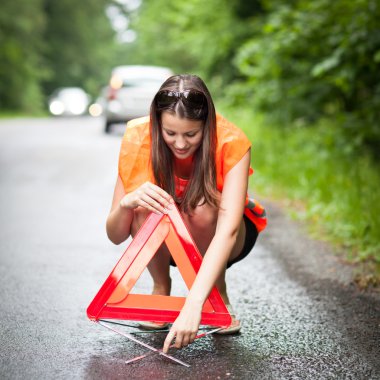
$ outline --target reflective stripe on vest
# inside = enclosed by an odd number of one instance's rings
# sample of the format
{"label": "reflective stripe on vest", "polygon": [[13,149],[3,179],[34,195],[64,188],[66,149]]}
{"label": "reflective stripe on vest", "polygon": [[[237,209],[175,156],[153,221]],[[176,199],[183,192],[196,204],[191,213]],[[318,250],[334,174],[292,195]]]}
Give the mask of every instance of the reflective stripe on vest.
{"label": "reflective stripe on vest", "polygon": [[244,214],[254,223],[258,231],[259,232],[260,232],[266,228],[267,223],[266,212],[264,207],[256,200],[252,198],[248,198],[248,199],[245,206],[245,210]]}

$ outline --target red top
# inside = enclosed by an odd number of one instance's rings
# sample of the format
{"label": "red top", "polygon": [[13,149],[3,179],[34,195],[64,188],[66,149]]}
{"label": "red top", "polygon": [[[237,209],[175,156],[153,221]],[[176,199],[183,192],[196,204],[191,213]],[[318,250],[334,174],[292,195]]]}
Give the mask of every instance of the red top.
{"label": "red top", "polygon": [[180,198],[184,195],[184,192],[187,185],[189,181],[188,179],[185,179],[175,176],[175,186],[176,196]]}

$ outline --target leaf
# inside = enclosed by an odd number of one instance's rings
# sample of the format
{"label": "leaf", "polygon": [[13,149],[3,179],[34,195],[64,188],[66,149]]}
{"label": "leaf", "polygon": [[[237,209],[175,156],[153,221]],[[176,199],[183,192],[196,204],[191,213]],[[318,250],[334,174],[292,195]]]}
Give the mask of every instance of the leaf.
{"label": "leaf", "polygon": [[374,58],[374,62],[379,63],[380,61],[380,50],[378,50],[374,55],[373,60]]}
{"label": "leaf", "polygon": [[334,68],[338,66],[340,62],[340,59],[336,56],[332,56],[327,58],[313,67],[311,71],[312,76],[314,77],[318,77],[324,74]]}

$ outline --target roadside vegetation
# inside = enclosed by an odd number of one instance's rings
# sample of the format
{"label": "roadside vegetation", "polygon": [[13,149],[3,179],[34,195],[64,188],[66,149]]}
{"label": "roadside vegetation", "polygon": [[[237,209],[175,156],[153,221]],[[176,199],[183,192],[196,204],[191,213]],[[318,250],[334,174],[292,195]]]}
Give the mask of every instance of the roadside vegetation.
{"label": "roadside vegetation", "polygon": [[8,110],[10,111],[4,110],[0,110],[0,119],[11,119],[15,118],[34,117],[46,117],[49,115],[47,111],[43,110],[40,108],[37,109],[29,112],[24,111],[20,111]]}
{"label": "roadside vegetation", "polygon": [[[139,7],[137,1],[107,0],[83,2],[42,0],[4,0],[0,19],[1,59],[0,68],[0,108],[20,112],[35,112],[44,108],[48,94],[58,86],[81,86],[95,97],[106,82],[112,67],[121,64],[148,64],[167,66],[178,72],[188,72],[200,75],[205,80],[223,112],[241,126],[253,140],[254,187],[263,195],[288,200],[287,207],[297,218],[308,221],[316,237],[331,241],[345,252],[347,260],[354,263],[364,263],[369,276],[368,283],[380,278],[380,177],[380,3],[376,0],[251,0],[188,0],[184,2],[173,0],[142,0]],[[137,37],[122,44],[123,27]],[[112,30],[110,19],[117,20]]]}
{"label": "roadside vegetation", "polygon": [[343,147],[337,142],[333,131],[335,126],[328,120],[321,120],[313,128],[301,126],[290,130],[268,123],[262,115],[257,115],[246,109],[231,109],[221,106],[222,113],[241,127],[252,141],[252,162],[255,172],[251,179],[251,190],[264,198],[279,201],[293,218],[307,223],[309,231],[314,237],[332,243],[337,253],[342,254],[347,261],[356,265],[356,281],[361,288],[378,286],[380,278],[380,243],[379,239],[380,223],[380,173],[377,166],[373,164],[370,154],[363,154],[354,158],[350,150]]}
{"label": "roadside vegetation", "polygon": [[[173,65],[176,71],[194,71],[204,77],[222,106],[223,112],[243,128],[252,139],[254,144],[253,165],[257,173],[254,177],[254,186],[262,195],[289,200],[287,208],[298,219],[307,220],[315,236],[332,242],[344,252],[348,261],[355,263],[365,263],[362,276],[358,278],[365,286],[377,283],[380,277],[380,169],[380,26],[380,4],[374,0],[345,0],[251,1],[191,1],[157,0],[143,3],[135,25],[140,37],[131,48],[135,59],[152,60],[158,64]],[[156,22],[156,15],[164,8],[169,10]],[[155,42],[161,36],[165,41],[165,49]]]}

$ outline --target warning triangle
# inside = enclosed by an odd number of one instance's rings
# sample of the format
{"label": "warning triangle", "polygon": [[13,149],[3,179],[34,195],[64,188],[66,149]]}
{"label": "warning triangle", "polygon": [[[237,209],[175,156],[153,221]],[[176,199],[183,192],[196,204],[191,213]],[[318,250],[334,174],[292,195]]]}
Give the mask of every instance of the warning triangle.
{"label": "warning triangle", "polygon": [[[185,297],[138,294],[130,294],[131,290],[146,267],[164,241],[179,270],[188,289],[191,288],[202,262],[202,258],[176,206],[172,205],[167,215],[150,214],[88,307],[87,314],[90,320],[111,319],[164,322],[174,322],[185,303]],[[231,317],[217,288],[213,287],[203,307],[200,324],[219,326],[227,326],[231,324]]]}

